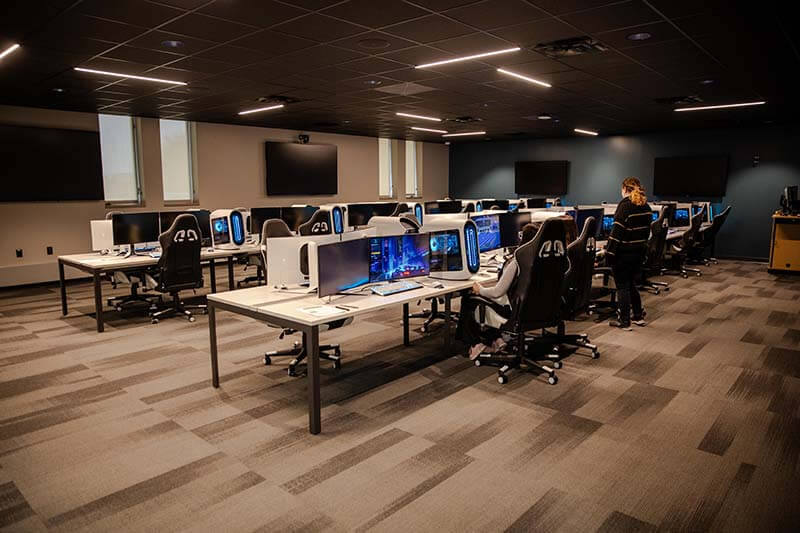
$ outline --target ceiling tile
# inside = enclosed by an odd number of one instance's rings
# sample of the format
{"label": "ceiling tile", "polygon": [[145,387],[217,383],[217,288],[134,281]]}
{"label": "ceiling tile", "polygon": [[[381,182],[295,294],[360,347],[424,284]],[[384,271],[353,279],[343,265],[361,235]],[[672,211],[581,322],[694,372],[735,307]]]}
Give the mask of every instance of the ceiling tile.
{"label": "ceiling tile", "polygon": [[[596,38],[602,43],[613,48],[624,49],[641,46],[647,46],[659,42],[684,38],[683,34],[667,21],[631,27],[622,30],[618,30],[596,34]],[[641,33],[648,33],[652,36],[645,40],[638,41],[628,39],[628,36]]]}
{"label": "ceiling tile", "polygon": [[222,45],[206,50],[194,56],[203,59],[211,59],[217,61],[226,62],[235,65],[244,65],[259,62],[269,58],[265,53],[249,48],[229,45]]}
{"label": "ceiling tile", "polygon": [[403,67],[403,64],[377,57],[373,56],[345,63],[341,66],[367,74],[397,70]]}
{"label": "ceiling tile", "polygon": [[509,43],[505,40],[482,33],[473,33],[433,43],[432,42],[431,46],[459,55],[468,55],[481,53],[487,51],[498,50],[510,47]]}
{"label": "ceiling tile", "polygon": [[384,2],[373,0],[350,0],[324,10],[323,14],[347,20],[354,23],[376,28],[428,15],[428,11],[415,7],[410,4],[399,1]]}
{"label": "ceiling tile", "polygon": [[346,37],[366,31],[358,26],[319,14],[309,14],[299,18],[273,27],[274,30],[311,40],[319,42],[327,42]]}
{"label": "ceiling tile", "polygon": [[446,15],[474,27],[486,30],[523,22],[546,18],[549,16],[524,0],[485,0],[481,2],[468,5],[448,11]]}
{"label": "ceiling tile", "polygon": [[106,19],[144,27],[150,27],[162,24],[185,13],[184,10],[179,9],[141,0],[130,0],[125,2],[102,0],[85,0],[76,6],[75,11],[81,13]]}
{"label": "ceiling tile", "polygon": [[268,53],[277,56],[310,47],[315,45],[314,41],[286,35],[269,30],[264,30],[235,41],[229,44],[253,49],[264,53]]}
{"label": "ceiling tile", "polygon": [[234,22],[195,13],[190,13],[160,28],[163,31],[176,33],[220,43],[226,42],[256,30],[251,26],[247,26]]}
{"label": "ceiling tile", "polygon": [[[576,11],[581,11],[615,3],[619,0],[532,0],[532,3],[547,12],[553,15],[560,15]],[[666,0],[671,2],[672,0]]]}
{"label": "ceiling tile", "polygon": [[304,15],[307,11],[293,7],[284,3],[268,0],[216,0],[215,2],[200,9],[199,12],[205,14],[245,24],[264,28]]}
{"label": "ceiling tile", "polygon": [[431,15],[399,24],[386,29],[385,32],[420,43],[429,43],[463,35],[474,32],[474,30],[468,26],[447,19],[447,18],[437,15]]}
{"label": "ceiling tile", "polygon": [[378,32],[367,32],[333,42],[336,46],[371,54],[382,54],[392,51],[412,47],[415,43],[386,33]]}
{"label": "ceiling tile", "polygon": [[[191,55],[217,45],[218,44],[214,42],[158,30],[143,34],[126,44],[137,47],[178,53],[184,55]],[[180,43],[179,47],[173,48],[162,44],[169,41],[176,41]]]}
{"label": "ceiling tile", "polygon": [[492,30],[492,34],[523,47],[532,47],[538,44],[577,36],[581,33],[569,25],[554,19],[544,19],[542,20],[508,26]]}
{"label": "ceiling tile", "polygon": [[661,21],[661,17],[641,0],[620,3],[562,16],[563,20],[590,34]]}

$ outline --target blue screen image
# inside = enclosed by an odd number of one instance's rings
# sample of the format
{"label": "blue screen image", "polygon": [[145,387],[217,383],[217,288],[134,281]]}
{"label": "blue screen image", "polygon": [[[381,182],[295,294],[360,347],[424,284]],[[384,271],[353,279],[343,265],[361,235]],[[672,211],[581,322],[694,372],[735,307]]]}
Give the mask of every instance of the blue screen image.
{"label": "blue screen image", "polygon": [[370,269],[369,278],[370,282],[388,281],[398,279],[425,276],[429,273],[429,243],[427,234],[416,234],[388,237],[376,237],[370,239]]}
{"label": "blue screen image", "polygon": [[458,230],[450,230],[430,234],[430,271],[434,272],[451,271],[460,271],[463,267],[460,245],[460,236]]}
{"label": "blue screen image", "polygon": [[676,225],[684,225],[688,223],[689,215],[689,209],[677,209],[675,212],[675,219],[678,224]]}
{"label": "blue screen image", "polygon": [[604,215],[602,223],[602,230],[604,234],[608,235],[611,233],[614,222],[614,215]]}
{"label": "blue screen image", "polygon": [[230,239],[228,227],[228,221],[227,217],[213,219],[211,223],[213,234],[213,242],[216,244],[226,244],[230,242]]}
{"label": "blue screen image", "polygon": [[651,215],[652,219],[652,221],[656,221],[657,220],[659,216],[659,212],[655,211],[653,211]]}
{"label": "blue screen image", "polygon": [[476,224],[478,231],[479,252],[484,252],[500,248],[501,244],[499,215],[484,215],[471,218]]}
{"label": "blue screen image", "polygon": [[519,204],[514,203],[510,203],[509,206],[508,210],[509,212],[513,212],[516,211],[519,206]]}

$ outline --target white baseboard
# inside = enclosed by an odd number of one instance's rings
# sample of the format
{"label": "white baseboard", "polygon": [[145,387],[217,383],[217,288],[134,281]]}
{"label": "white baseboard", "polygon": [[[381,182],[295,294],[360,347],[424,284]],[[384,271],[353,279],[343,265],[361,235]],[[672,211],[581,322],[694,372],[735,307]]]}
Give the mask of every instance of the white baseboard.
{"label": "white baseboard", "polygon": [[[0,266],[0,287],[9,287],[47,282],[58,281],[58,262],[55,260],[51,262],[17,265],[12,265]],[[86,273],[72,268],[66,267],[65,272],[66,279],[74,279],[91,277]]]}

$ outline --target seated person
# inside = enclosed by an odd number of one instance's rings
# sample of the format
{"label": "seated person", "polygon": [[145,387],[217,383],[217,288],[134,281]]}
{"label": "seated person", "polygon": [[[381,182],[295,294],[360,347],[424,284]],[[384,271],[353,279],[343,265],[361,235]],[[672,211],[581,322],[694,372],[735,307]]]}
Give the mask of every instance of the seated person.
{"label": "seated person", "polygon": [[[461,307],[456,337],[470,346],[469,355],[470,359],[474,360],[482,353],[493,353],[502,349],[505,343],[498,328],[501,324],[490,324],[495,326],[484,332],[475,315],[478,308],[482,301],[472,296],[477,295],[491,302],[490,307],[501,319],[508,319],[511,311],[507,294],[515,281],[518,273],[518,267],[513,255],[505,261],[500,271],[498,281],[494,286],[487,288],[476,282],[472,288],[472,294],[464,295],[461,300]],[[520,246],[531,241],[535,237],[540,225],[529,223],[524,226],[521,237]]]}

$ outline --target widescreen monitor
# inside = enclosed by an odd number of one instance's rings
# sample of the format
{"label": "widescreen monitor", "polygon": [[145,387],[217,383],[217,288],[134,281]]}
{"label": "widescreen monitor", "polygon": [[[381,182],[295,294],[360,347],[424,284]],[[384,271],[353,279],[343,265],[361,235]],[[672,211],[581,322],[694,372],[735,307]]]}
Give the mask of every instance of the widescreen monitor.
{"label": "widescreen monitor", "polygon": [[156,212],[142,212],[140,213],[121,213],[112,215],[112,222],[114,245],[131,245],[157,241],[159,237],[159,214]]}
{"label": "widescreen monitor", "polygon": [[690,216],[688,208],[677,208],[674,212],[671,227],[685,227],[690,225]]}
{"label": "widescreen monitor", "polygon": [[578,208],[575,220],[578,234],[582,234],[585,223],[589,217],[593,217],[596,221],[596,226],[595,237],[599,236],[602,232],[602,218],[604,215],[604,208],[600,207],[601,208]]}
{"label": "widescreen monitor", "polygon": [[478,232],[478,237],[479,249],[481,253],[501,248],[500,225],[498,214],[493,215],[479,215],[470,218],[475,222]]}
{"label": "widescreen monitor", "polygon": [[448,214],[461,212],[462,208],[462,202],[456,200],[450,201],[441,201],[425,202],[425,214]]}
{"label": "widescreen monitor", "polygon": [[250,209],[250,233],[259,234],[262,232],[264,221],[272,219],[281,219],[281,207],[255,207]]}
{"label": "widescreen monitor", "polygon": [[659,157],[654,161],[654,184],[653,191],[656,196],[679,197],[721,197],[725,195],[728,175],[728,155],[708,155],[700,156]]}
{"label": "widescreen monitor", "polygon": [[317,247],[318,265],[318,296],[323,297],[339,293],[368,283],[370,277],[368,260],[369,250],[369,239],[355,239],[353,240],[321,245]]}
{"label": "widescreen monitor", "polygon": [[298,207],[285,207],[281,208],[281,217],[292,231],[297,231],[300,225],[308,221],[311,217],[319,208],[312,206],[300,206]]}
{"label": "widescreen monitor", "polygon": [[523,229],[527,224],[531,222],[531,217],[530,213],[516,213],[511,212],[499,214],[500,242],[500,247],[514,247],[518,246],[521,239]]}
{"label": "widescreen monitor", "polygon": [[338,192],[337,145],[315,144],[304,144],[280,142],[265,142],[266,170],[266,187],[268,196],[281,195],[334,195]]}
{"label": "widescreen monitor", "polygon": [[516,161],[515,166],[515,193],[521,195],[562,195],[567,194],[567,186],[569,171],[569,161]]}
{"label": "widescreen monitor", "polygon": [[369,282],[388,281],[429,275],[429,239],[428,234],[409,234],[399,236],[377,237],[369,238]]}
{"label": "widescreen monitor", "polygon": [[460,246],[460,234],[458,230],[445,230],[447,231],[431,232],[429,244],[430,250],[430,272],[459,271],[463,269],[462,256]]}
{"label": "widescreen monitor", "polygon": [[601,236],[607,238],[611,233],[613,227],[614,221],[614,214],[606,214],[608,215],[603,215],[601,229]]}

